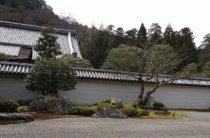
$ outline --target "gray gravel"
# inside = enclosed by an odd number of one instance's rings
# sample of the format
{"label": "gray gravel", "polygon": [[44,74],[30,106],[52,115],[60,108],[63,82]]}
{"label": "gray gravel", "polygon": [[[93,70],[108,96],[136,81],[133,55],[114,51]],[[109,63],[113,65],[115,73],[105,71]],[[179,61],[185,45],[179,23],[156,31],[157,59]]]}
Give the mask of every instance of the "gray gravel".
{"label": "gray gravel", "polygon": [[157,120],[143,119],[145,120],[137,119],[104,119],[82,118],[58,119],[53,120],[41,121],[35,121],[31,123],[24,124],[6,125],[0,126],[0,138],[97,138],[119,138],[117,137],[126,138],[138,138],[142,137],[153,138],[171,138],[169,137],[178,138],[210,138],[210,113],[187,112],[190,118],[175,120],[160,120],[162,119]]}

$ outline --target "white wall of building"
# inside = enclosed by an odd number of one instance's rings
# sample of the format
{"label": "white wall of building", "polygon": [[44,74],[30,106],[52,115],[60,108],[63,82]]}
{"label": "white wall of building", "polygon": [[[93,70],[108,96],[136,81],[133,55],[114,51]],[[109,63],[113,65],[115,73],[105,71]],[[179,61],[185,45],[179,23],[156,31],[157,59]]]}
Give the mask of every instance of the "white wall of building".
{"label": "white wall of building", "polygon": [[[75,90],[65,92],[61,92],[61,95],[69,98],[73,103],[80,104],[91,104],[96,103],[100,101],[104,98],[110,96],[122,99],[124,103],[125,102],[131,102],[136,100],[140,89],[138,84],[133,83],[119,82],[107,81],[85,80],[79,80]],[[197,87],[177,86],[165,86],[160,88],[153,96],[156,101],[162,102],[169,108],[195,109],[208,109],[210,105],[210,88]],[[40,94],[33,92],[28,91],[24,89],[24,83],[22,79],[0,78],[0,99],[18,99],[16,100],[24,99],[32,99],[38,97]],[[152,87],[152,85],[148,85],[148,89]]]}

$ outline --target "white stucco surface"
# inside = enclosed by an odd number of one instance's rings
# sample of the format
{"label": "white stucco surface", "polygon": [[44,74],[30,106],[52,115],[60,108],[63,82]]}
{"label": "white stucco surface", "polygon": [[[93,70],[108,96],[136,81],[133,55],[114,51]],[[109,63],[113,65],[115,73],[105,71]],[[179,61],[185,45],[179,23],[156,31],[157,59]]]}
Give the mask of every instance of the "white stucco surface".
{"label": "white stucco surface", "polygon": [[[86,80],[79,80],[75,90],[65,92],[61,92],[61,95],[69,98],[73,103],[80,104],[92,104],[96,103],[100,101],[104,98],[110,96],[122,99],[124,103],[125,102],[132,102],[136,100],[140,89],[138,84],[133,83],[119,82],[106,81]],[[165,86],[160,88],[153,96],[156,101],[162,102],[169,108],[195,109],[208,109],[210,105],[210,88],[196,87],[174,86]],[[37,93],[28,91],[24,89],[24,82],[20,79],[15,79],[3,78],[5,79],[0,78],[0,99],[31,99],[35,98],[40,95]],[[151,88],[153,85],[148,85],[147,89]]]}
{"label": "white stucco surface", "polygon": [[39,95],[38,93],[30,92],[32,91],[27,91],[24,87],[24,83],[23,78],[14,79],[10,77],[9,78],[3,77],[5,78],[0,77],[0,99],[10,99],[23,100],[32,99],[38,97]]}

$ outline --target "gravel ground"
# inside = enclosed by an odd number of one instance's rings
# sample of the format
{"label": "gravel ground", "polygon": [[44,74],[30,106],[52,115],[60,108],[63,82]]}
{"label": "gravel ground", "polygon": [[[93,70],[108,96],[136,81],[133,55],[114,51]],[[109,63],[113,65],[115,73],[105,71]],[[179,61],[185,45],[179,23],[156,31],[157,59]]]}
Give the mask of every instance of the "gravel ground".
{"label": "gravel ground", "polygon": [[143,137],[148,138],[171,138],[169,137],[178,138],[210,138],[210,113],[188,112],[189,118],[182,119],[176,120],[165,120],[157,119],[159,120],[141,119],[104,119],[82,118],[58,119],[53,120],[41,121],[35,121],[31,123],[24,124],[20,124],[4,125],[0,126],[0,138],[97,138],[119,138],[117,137],[126,138],[139,138]]}

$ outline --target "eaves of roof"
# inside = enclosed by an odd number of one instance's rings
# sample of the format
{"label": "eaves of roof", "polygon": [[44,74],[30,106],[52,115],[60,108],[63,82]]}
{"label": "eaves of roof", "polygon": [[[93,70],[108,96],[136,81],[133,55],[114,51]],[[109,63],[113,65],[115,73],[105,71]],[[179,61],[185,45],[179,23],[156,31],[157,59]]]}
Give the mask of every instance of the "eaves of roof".
{"label": "eaves of roof", "polygon": [[[101,70],[97,69],[78,68],[74,68],[75,71],[78,79],[98,80],[111,81],[131,82],[139,83],[135,76],[138,74],[136,73],[132,73],[120,71]],[[15,75],[25,75],[29,72],[32,65],[33,64],[22,63],[4,62],[0,61],[0,74]],[[191,78],[187,79],[180,79],[175,81],[171,84],[170,85],[192,86],[197,87],[210,87],[210,79],[202,78]],[[171,78],[167,75],[163,75],[162,78],[166,80]],[[155,83],[155,79],[152,79],[148,82],[151,83]]]}

